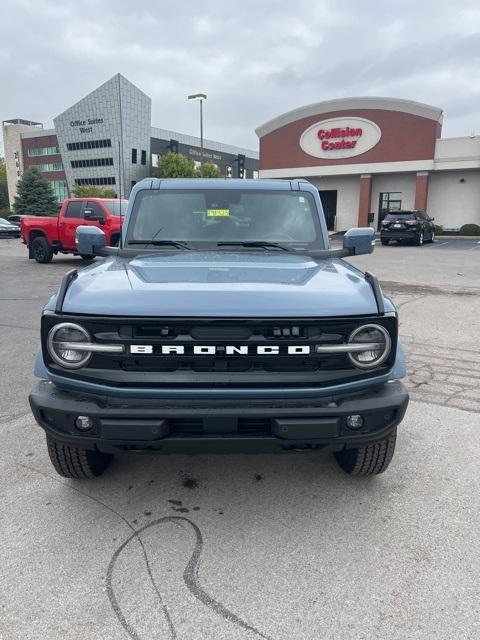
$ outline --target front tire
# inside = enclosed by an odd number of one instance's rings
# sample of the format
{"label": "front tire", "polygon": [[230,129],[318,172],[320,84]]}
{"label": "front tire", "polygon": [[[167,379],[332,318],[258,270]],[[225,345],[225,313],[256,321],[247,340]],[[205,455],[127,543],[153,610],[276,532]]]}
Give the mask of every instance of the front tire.
{"label": "front tire", "polygon": [[90,261],[94,259],[95,257],[95,255],[91,254],[80,254],[80,256],[83,260],[88,261]]}
{"label": "front tire", "polygon": [[37,263],[46,264],[51,262],[53,257],[53,251],[45,237],[35,237],[32,243],[32,254]]}
{"label": "front tire", "polygon": [[102,475],[110,463],[113,456],[99,451],[96,449],[84,449],[62,443],[47,436],[47,443],[48,453],[53,466],[59,475],[66,478],[77,479],[89,479]]}
{"label": "front tire", "polygon": [[387,439],[362,447],[350,449],[345,449],[334,454],[337,462],[341,469],[350,475],[359,476],[365,476],[376,475],[384,472],[388,467],[392,459],[395,450],[396,438],[396,428]]}

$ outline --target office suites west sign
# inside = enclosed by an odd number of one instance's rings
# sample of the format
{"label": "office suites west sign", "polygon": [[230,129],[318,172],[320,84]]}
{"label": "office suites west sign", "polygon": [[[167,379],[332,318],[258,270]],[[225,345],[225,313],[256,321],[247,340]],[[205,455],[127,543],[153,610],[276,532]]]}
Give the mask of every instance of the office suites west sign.
{"label": "office suites west sign", "polygon": [[362,154],[376,146],[381,138],[381,129],[373,122],[364,118],[346,117],[340,117],[321,121],[310,126],[303,132],[300,138],[300,146],[305,153],[318,158],[329,159],[340,159],[352,157]]}

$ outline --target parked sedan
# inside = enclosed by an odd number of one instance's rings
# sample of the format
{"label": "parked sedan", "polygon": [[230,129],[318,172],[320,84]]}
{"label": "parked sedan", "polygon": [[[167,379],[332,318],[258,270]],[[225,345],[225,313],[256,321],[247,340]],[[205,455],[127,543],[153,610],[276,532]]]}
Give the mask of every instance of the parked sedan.
{"label": "parked sedan", "polygon": [[404,242],[412,242],[420,246],[427,242],[433,242],[435,238],[435,226],[433,222],[434,218],[430,218],[425,212],[417,210],[405,211],[391,212],[386,215],[382,222],[380,237],[382,245],[388,245],[391,240],[395,240],[399,243]]}
{"label": "parked sedan", "polygon": [[20,233],[20,228],[17,226],[4,219],[0,218],[0,237],[15,238],[20,238],[21,234]]}

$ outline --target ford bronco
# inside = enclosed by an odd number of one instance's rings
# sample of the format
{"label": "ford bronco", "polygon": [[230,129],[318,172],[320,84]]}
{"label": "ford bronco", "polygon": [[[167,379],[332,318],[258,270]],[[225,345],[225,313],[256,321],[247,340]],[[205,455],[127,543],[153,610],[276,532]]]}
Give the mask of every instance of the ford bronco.
{"label": "ford bronco", "polygon": [[106,246],[104,231],[91,225],[77,227],[77,252],[106,258],[82,270],[66,272],[59,290],[46,305],[41,320],[41,344],[34,369],[38,380],[29,397],[36,422],[45,430],[49,455],[58,474],[71,478],[89,478],[102,474],[116,451],[175,453],[292,452],[330,448],[343,471],[355,475],[379,474],[387,468],[394,454],[396,431],[408,405],[408,394],[400,380],[405,374],[404,352],[398,339],[398,317],[393,303],[383,294],[375,276],[362,272],[341,258],[373,252],[374,233],[372,228],[351,229],[343,237],[343,248],[331,250],[318,190],[307,181],[144,179],[132,189],[119,247]]}

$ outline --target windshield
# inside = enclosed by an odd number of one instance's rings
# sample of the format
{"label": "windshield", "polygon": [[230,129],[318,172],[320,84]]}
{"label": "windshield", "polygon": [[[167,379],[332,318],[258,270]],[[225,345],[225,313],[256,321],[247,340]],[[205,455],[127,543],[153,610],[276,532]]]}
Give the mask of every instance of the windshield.
{"label": "windshield", "polygon": [[121,215],[125,215],[128,205],[128,200],[104,200],[104,205],[108,208],[110,212],[114,215],[120,216]]}
{"label": "windshield", "polygon": [[411,212],[398,212],[396,213],[390,213],[386,215],[385,219],[388,220],[411,220],[416,219],[415,213]]}
{"label": "windshield", "polygon": [[136,243],[143,241],[182,241],[188,243],[279,243],[292,249],[312,246],[316,249],[324,249],[321,233],[318,214],[312,194],[305,192],[229,189],[178,190],[143,191],[137,196],[128,229],[127,242]]}

